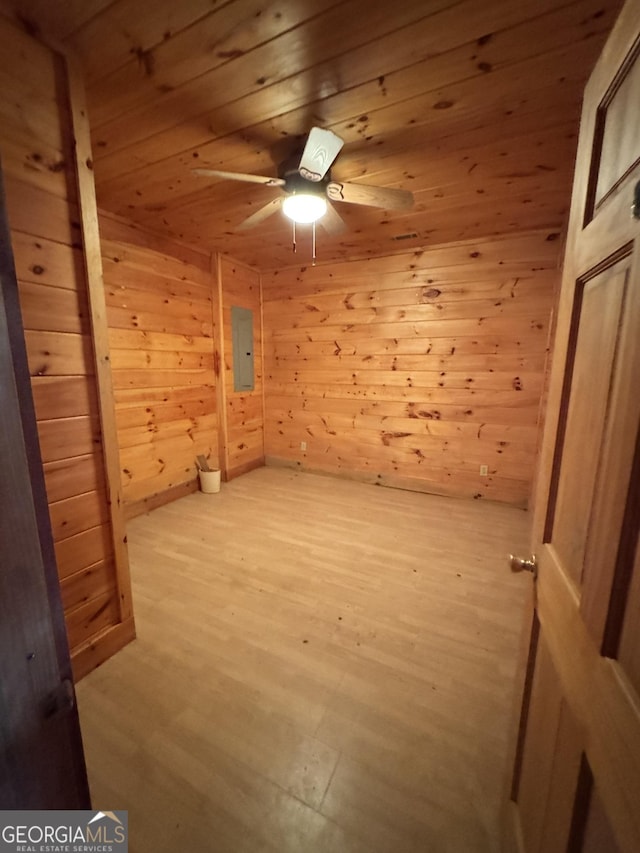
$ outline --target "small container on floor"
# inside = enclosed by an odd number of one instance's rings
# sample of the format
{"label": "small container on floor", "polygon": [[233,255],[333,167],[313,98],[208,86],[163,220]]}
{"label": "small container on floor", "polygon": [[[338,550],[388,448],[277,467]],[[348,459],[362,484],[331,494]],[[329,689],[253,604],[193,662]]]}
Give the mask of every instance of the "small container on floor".
{"label": "small container on floor", "polygon": [[220,469],[207,471],[199,469],[200,490],[204,493],[210,494],[220,492]]}

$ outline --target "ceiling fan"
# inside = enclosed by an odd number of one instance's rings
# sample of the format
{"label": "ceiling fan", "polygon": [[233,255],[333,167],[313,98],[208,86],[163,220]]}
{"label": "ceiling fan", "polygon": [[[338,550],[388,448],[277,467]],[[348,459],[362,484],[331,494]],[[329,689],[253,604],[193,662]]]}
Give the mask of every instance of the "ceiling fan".
{"label": "ceiling fan", "polygon": [[343,140],[330,130],[314,127],[310,131],[299,161],[294,157],[281,164],[276,178],[244,173],[198,168],[192,170],[194,174],[255,183],[281,189],[285,195],[274,199],[259,209],[241,223],[236,230],[246,230],[256,226],[281,209],[295,223],[318,223],[331,235],[338,234],[345,230],[346,224],[334,207],[326,201],[349,203],[393,210],[407,209],[413,206],[414,200],[413,194],[406,190],[340,182],[332,179],[330,169],[344,144]]}

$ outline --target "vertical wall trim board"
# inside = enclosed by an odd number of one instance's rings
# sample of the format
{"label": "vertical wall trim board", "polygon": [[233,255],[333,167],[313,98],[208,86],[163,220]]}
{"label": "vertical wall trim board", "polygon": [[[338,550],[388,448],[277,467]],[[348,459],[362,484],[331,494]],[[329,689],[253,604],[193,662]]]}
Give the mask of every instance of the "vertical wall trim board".
{"label": "vertical wall trim board", "polygon": [[263,284],[262,272],[258,271],[259,296],[260,306],[259,316],[260,328],[260,345],[261,367],[262,382],[261,382],[262,416],[263,425],[262,436],[262,456],[266,457],[265,434],[264,426],[266,423],[266,401],[265,388],[266,384],[265,373],[265,348],[264,344],[265,338],[264,315]]}
{"label": "vertical wall trim board", "polygon": [[133,618],[131,586],[121,482],[113,387],[110,363],[108,332],[99,231],[89,125],[84,86],[80,71],[73,57],[65,53],[72,125],[75,141],[75,163],[87,285],[98,391],[106,477],[107,496],[112,527],[118,585],[120,622]]}
{"label": "vertical wall trim board", "polygon": [[226,373],[226,360],[224,330],[224,311],[222,281],[222,261],[219,253],[213,253],[212,258],[212,268],[214,303],[214,337],[215,345],[219,354],[218,367],[218,373],[216,377],[216,389],[218,418],[219,464],[223,481],[228,480],[229,458],[227,420]]}

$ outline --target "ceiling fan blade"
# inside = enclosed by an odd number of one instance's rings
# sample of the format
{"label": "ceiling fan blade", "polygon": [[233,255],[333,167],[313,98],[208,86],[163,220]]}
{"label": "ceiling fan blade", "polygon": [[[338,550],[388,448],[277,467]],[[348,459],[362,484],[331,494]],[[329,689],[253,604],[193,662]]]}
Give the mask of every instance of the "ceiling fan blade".
{"label": "ceiling fan blade", "polygon": [[331,181],[326,188],[328,198],[335,201],[364,205],[393,210],[409,209],[414,203],[414,195],[409,191],[400,189],[372,186],[350,183],[342,183],[335,181]]}
{"label": "ceiling fan blade", "polygon": [[284,186],[285,182],[283,179],[256,175],[244,173],[217,170],[196,168],[191,171],[198,176],[213,177],[219,177],[225,179],[235,180],[260,184],[267,186]]}
{"label": "ceiling fan blade", "polygon": [[318,224],[322,226],[327,233],[332,236],[341,234],[347,229],[347,225],[333,206],[329,203],[325,214],[318,220]]}
{"label": "ceiling fan blade", "polygon": [[322,180],[342,148],[344,141],[332,131],[313,126],[310,132],[302,155],[298,170],[301,176],[310,181],[317,182]]}
{"label": "ceiling fan blade", "polygon": [[258,225],[281,208],[283,199],[279,196],[260,208],[238,225],[235,230],[242,231],[250,229]]}

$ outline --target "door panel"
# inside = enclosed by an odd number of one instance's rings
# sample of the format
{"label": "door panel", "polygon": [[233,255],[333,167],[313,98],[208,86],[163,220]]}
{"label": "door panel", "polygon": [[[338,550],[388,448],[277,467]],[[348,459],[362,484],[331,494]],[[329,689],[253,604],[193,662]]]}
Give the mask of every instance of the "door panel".
{"label": "door panel", "polygon": [[585,95],[545,428],[534,518],[533,550],[538,560],[536,615],[540,625],[530,701],[521,718],[522,761],[515,767],[515,814],[525,852],[640,851],[640,560],[637,555],[640,511],[640,220],[629,215],[636,185],[640,178],[640,4],[628,1],[585,91]]}
{"label": "door panel", "polygon": [[640,159],[640,115],[637,110],[637,93],[640,89],[640,64],[637,60],[640,49],[640,43],[636,43],[630,52],[627,60],[621,67],[604,96],[598,109],[595,138],[602,138],[601,146],[596,145],[597,160],[593,164],[598,174],[595,202],[597,208],[612,189]]}
{"label": "door panel", "polygon": [[564,699],[562,686],[543,636],[538,642],[535,671],[530,701],[529,712],[536,725],[529,732],[526,740],[521,769],[521,783],[517,798],[522,817],[522,832],[532,850],[540,850],[546,853],[565,853],[571,829],[571,818],[582,758],[582,732],[578,722]]}
{"label": "door panel", "polygon": [[539,638],[536,653],[536,661],[529,705],[529,716],[538,722],[528,730],[524,748],[517,801],[521,807],[521,819],[523,833],[533,850],[540,849],[544,828],[549,786],[551,781],[562,702],[561,686],[544,638]]}
{"label": "door panel", "polygon": [[624,300],[628,279],[628,264],[622,261],[576,287],[576,302],[573,321],[577,327],[577,338],[571,364],[566,364],[573,377],[566,393],[569,398],[561,401],[561,408],[567,408],[566,426],[562,440],[562,452],[557,458],[557,468],[552,477],[558,481],[558,495],[555,506],[550,505],[550,516],[553,526],[551,536],[554,546],[568,573],[578,586],[582,581],[595,487],[602,455],[601,451],[616,360],[618,337]]}
{"label": "door panel", "polygon": [[548,792],[547,805],[543,825],[541,849],[546,853],[565,853],[571,832],[572,816],[576,796],[582,757],[582,743],[583,733],[580,725],[567,702],[563,699],[561,705],[552,772]]}

